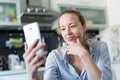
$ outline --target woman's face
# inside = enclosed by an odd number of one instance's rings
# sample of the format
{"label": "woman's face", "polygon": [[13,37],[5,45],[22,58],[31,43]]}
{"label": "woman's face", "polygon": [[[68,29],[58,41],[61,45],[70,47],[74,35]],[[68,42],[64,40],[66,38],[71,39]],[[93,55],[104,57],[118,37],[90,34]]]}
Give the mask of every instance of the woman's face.
{"label": "woman's face", "polygon": [[76,15],[68,13],[66,13],[62,15],[59,19],[59,23],[62,36],[66,43],[69,44],[77,41],[75,40],[79,37],[81,44],[83,41],[83,36],[86,29],[85,30],[85,26],[82,26],[81,23]]}

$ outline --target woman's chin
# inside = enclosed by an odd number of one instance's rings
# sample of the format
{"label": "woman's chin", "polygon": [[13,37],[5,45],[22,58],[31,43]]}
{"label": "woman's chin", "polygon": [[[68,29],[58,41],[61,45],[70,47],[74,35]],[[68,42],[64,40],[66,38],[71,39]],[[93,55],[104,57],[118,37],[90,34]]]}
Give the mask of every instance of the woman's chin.
{"label": "woman's chin", "polygon": [[75,41],[67,41],[66,43],[68,44],[75,43]]}

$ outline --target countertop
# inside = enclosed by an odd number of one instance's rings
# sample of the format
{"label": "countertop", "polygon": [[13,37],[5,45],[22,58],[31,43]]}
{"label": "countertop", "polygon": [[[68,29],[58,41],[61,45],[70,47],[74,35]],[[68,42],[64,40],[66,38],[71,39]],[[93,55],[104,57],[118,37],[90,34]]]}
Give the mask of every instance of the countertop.
{"label": "countertop", "polygon": [[[29,80],[27,73],[26,75],[26,70],[16,70],[12,71],[8,70],[9,71],[0,71],[0,80]],[[42,77],[43,80],[44,67],[40,67],[38,70],[39,73]]]}

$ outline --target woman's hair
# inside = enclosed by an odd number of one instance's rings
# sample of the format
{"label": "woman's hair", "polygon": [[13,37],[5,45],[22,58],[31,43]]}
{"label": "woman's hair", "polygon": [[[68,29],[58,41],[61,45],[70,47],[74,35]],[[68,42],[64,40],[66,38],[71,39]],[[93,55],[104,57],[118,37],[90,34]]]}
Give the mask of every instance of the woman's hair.
{"label": "woman's hair", "polygon": [[[69,9],[64,11],[59,15],[58,20],[58,24],[60,27],[59,22],[59,18],[64,14],[68,13],[69,14],[73,14],[77,16],[78,18],[78,19],[84,28],[85,27],[86,27],[85,19],[83,15],[80,11],[72,10],[73,9]],[[84,43],[84,47],[88,50],[88,49],[89,43],[88,45],[87,39],[88,39],[86,35],[86,33],[85,31],[83,38]],[[59,27],[58,27],[59,29],[61,28]]]}
{"label": "woman's hair", "polygon": [[63,14],[67,13],[72,14],[73,14],[77,16],[79,20],[83,27],[83,25],[86,25],[84,16],[83,15],[80,11],[70,9],[63,11],[59,16],[58,20]]}

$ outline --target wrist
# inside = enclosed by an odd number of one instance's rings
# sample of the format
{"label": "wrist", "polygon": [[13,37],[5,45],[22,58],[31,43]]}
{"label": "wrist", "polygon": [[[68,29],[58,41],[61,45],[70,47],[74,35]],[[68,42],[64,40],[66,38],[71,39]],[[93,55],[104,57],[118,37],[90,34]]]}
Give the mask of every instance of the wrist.
{"label": "wrist", "polygon": [[77,55],[82,59],[85,59],[88,55],[89,57],[89,52],[87,50],[83,50]]}
{"label": "wrist", "polygon": [[30,80],[41,80],[40,77],[39,73],[37,72],[33,72],[35,73],[29,74],[29,76]]}

